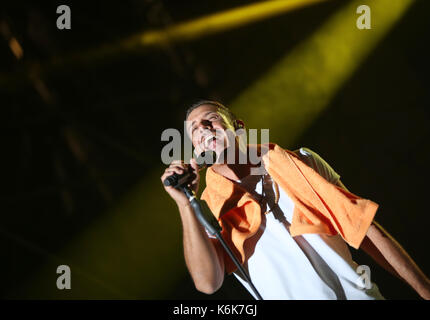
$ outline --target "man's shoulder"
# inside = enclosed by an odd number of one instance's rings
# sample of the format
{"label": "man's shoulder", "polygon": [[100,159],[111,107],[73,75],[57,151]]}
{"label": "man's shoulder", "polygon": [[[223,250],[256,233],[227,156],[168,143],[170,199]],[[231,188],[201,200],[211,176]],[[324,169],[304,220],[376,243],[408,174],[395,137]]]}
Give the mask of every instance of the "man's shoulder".
{"label": "man's shoulder", "polygon": [[298,149],[292,151],[298,155],[298,156],[305,157],[310,157],[314,156],[315,152],[310,149],[306,147],[301,147]]}
{"label": "man's shoulder", "polygon": [[309,148],[305,147],[302,147],[293,151],[300,159],[315,170],[321,175],[329,181],[334,182],[338,180],[340,176],[320,155],[316,152]]}
{"label": "man's shoulder", "polygon": [[291,151],[294,153],[302,159],[302,160],[307,161],[307,160],[310,161],[321,162],[321,160],[323,160],[319,154],[311,149],[307,147],[299,147],[301,148]]}

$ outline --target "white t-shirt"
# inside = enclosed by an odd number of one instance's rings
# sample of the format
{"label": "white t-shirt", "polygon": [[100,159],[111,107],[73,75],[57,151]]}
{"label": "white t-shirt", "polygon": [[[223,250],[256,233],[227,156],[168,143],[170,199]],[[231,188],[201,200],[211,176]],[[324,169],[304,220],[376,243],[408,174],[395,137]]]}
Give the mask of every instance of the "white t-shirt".
{"label": "white t-shirt", "polygon": [[[363,271],[357,272],[358,264],[353,261],[347,244],[340,235],[332,236],[316,234],[306,234],[292,238],[288,230],[292,219],[294,204],[290,197],[279,186],[279,199],[278,206],[274,205],[275,193],[270,175],[260,176],[254,176],[250,175],[237,182],[249,192],[255,195],[257,199],[261,198],[268,203],[263,202],[262,207],[263,212],[272,209],[269,213],[265,214],[260,227],[260,238],[256,241],[255,250],[244,266],[248,273],[252,282],[264,300],[278,300],[282,299],[305,300],[345,299],[364,300],[384,299],[374,283],[365,278],[370,274],[363,275]],[[340,176],[316,153],[306,148],[302,148],[296,152],[304,162],[315,170],[329,182],[336,183]],[[233,273],[249,292],[255,297],[247,282],[243,279],[238,270]]]}

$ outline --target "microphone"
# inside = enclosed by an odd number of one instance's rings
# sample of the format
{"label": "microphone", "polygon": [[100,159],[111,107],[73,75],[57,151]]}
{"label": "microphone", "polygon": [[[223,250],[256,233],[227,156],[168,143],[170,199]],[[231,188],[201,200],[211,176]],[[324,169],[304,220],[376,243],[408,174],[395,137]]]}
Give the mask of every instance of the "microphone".
{"label": "microphone", "polygon": [[[179,187],[190,181],[195,178],[195,175],[192,171],[191,165],[187,171],[181,174],[174,173],[174,174],[166,178],[162,183],[166,186],[171,186],[175,188]],[[199,170],[210,166],[216,162],[216,156],[215,152],[211,151],[207,151],[200,154],[196,160]]]}

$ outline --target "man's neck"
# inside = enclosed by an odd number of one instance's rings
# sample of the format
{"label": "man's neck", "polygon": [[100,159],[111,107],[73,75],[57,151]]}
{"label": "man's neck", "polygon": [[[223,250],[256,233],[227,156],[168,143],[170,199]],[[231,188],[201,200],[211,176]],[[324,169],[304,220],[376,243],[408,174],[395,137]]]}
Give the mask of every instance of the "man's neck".
{"label": "man's neck", "polygon": [[215,172],[229,179],[234,181],[241,180],[245,177],[249,175],[252,167],[259,166],[250,162],[249,151],[249,145],[246,151],[248,153],[245,158],[247,162],[243,164],[239,163],[240,156],[244,156],[243,152],[237,147],[235,151],[235,163],[231,164],[227,163],[218,163],[213,165],[212,167]]}

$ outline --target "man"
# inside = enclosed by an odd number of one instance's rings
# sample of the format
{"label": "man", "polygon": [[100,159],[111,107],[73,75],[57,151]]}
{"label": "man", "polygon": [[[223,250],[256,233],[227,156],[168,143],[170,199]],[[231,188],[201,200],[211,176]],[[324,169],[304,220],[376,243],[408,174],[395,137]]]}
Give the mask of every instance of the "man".
{"label": "man", "polygon": [[[377,204],[350,193],[339,179],[339,175],[322,159],[314,152],[304,147],[293,152],[272,144],[268,146],[241,146],[238,139],[228,139],[228,133],[244,128],[244,122],[238,119],[223,105],[214,101],[199,101],[187,111],[187,131],[197,154],[210,150],[215,151],[219,160],[206,171],[206,187],[202,195],[223,228],[223,235],[246,270],[253,284],[264,299],[384,299],[373,282],[361,283],[359,266],[353,261],[347,245],[362,249],[385,269],[405,281],[424,299],[430,299],[430,281],[397,242],[373,219],[377,209]],[[187,198],[182,192],[171,187],[164,188],[177,204],[183,226],[183,240],[185,260],[197,290],[209,294],[214,293],[222,285],[225,273],[233,273],[246,288],[255,296],[217,240],[210,237],[197,220]],[[240,154],[249,155],[253,150],[261,156],[261,162],[257,164],[248,157],[246,163],[239,162],[229,163],[221,156],[225,150],[233,150],[237,160]],[[175,173],[181,174],[190,168],[181,161],[174,161],[164,172],[161,181]],[[200,184],[198,168],[195,160],[191,158],[190,167],[197,177],[189,184],[196,193]],[[257,175],[253,170],[260,166],[267,169]]]}

